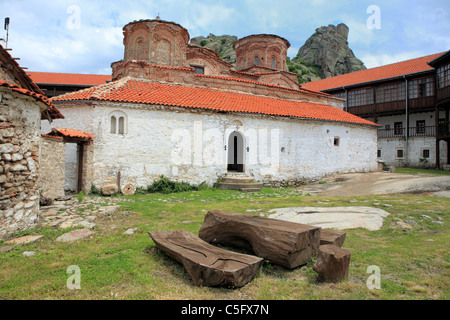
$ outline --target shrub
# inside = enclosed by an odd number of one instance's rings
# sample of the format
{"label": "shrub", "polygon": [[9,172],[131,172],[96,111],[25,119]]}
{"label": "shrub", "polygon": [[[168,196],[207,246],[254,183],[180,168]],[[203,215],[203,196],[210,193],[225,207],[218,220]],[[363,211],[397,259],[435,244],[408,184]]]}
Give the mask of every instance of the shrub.
{"label": "shrub", "polygon": [[92,195],[97,195],[101,196],[102,194],[101,189],[97,188],[93,183],[91,186],[91,188],[89,194]]}
{"label": "shrub", "polygon": [[78,202],[83,202],[83,201],[85,197],[84,193],[82,192],[84,191],[80,191],[77,196]]}
{"label": "shrub", "polygon": [[162,176],[151,185],[147,187],[147,193],[155,193],[159,192],[164,194],[181,192],[188,191],[195,191],[207,189],[208,187],[205,181],[200,184],[198,185],[192,185],[187,182],[183,181],[179,182],[170,180],[170,179],[164,176]]}

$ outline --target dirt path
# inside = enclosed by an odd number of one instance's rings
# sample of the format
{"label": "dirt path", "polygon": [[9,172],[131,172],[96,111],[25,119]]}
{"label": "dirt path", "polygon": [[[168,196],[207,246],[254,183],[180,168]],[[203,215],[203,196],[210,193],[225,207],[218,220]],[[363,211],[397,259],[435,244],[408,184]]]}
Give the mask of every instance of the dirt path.
{"label": "dirt path", "polygon": [[[370,173],[355,173],[338,175],[332,178],[324,179],[325,183],[316,183],[301,187],[301,190],[313,194],[329,196],[350,196],[405,193],[432,192],[444,191],[450,188],[450,176],[443,176],[419,174],[415,175],[383,172],[372,172]],[[446,192],[441,192],[441,195],[446,194]]]}

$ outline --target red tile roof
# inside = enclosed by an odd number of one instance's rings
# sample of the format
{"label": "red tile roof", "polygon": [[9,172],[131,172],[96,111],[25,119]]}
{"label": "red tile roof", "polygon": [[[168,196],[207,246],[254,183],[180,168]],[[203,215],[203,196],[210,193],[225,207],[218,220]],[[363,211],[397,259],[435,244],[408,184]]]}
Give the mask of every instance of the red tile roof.
{"label": "red tile roof", "polygon": [[253,113],[277,116],[345,122],[378,126],[374,123],[328,105],[299,101],[287,100],[276,98],[224,91],[208,88],[154,82],[142,79],[127,77],[112,83],[86,89],[51,98],[56,102],[83,100],[111,101],[133,103],[182,107],[227,112]]}
{"label": "red tile roof", "polygon": [[45,96],[41,94],[22,88],[17,85],[8,83],[4,81],[0,81],[0,86],[7,87],[16,92],[35,98],[36,100],[41,102],[47,105],[47,110],[52,118],[55,119],[64,119],[64,117],[60,112],[49,99]]}
{"label": "red tile roof", "polygon": [[340,88],[357,84],[399,77],[410,74],[433,70],[431,66],[426,63],[433,60],[442,55],[444,53],[438,53],[430,55],[397,63],[395,63],[379,67],[354,72],[347,74],[325,79],[307,83],[300,85],[304,88],[312,90],[321,91],[329,89]]}
{"label": "red tile roof", "polygon": [[80,74],[66,73],[35,72],[28,72],[31,78],[35,83],[42,84],[81,85],[91,86],[95,85],[99,85],[107,83],[107,81],[111,81],[111,75]]}
{"label": "red tile roof", "polygon": [[68,138],[78,138],[91,140],[96,138],[93,135],[85,131],[78,130],[65,128],[60,128],[56,127],[51,129],[53,130],[44,136],[46,136],[52,137],[59,136],[60,136]]}

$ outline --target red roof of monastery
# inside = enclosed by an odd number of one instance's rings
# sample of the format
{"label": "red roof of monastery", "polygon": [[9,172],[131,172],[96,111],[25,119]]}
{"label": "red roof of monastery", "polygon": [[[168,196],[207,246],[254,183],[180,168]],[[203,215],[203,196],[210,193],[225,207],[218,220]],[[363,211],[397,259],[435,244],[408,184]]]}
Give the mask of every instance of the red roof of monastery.
{"label": "red roof of monastery", "polygon": [[104,84],[111,80],[111,75],[80,74],[66,73],[37,72],[28,72],[31,78],[35,83],[44,84],[84,85],[88,86],[99,85]]}
{"label": "red roof of monastery", "polygon": [[90,139],[95,139],[95,136],[85,131],[78,130],[65,128],[61,128],[55,127],[54,129],[53,127],[51,132],[45,135],[50,137],[57,136],[61,136],[71,138],[78,138],[87,139],[92,140]]}
{"label": "red roof of monastery", "polygon": [[52,118],[55,119],[64,119],[64,117],[60,112],[54,105],[47,97],[43,95],[20,87],[20,86],[3,81],[0,81],[0,86],[10,88],[12,91],[20,93],[34,98],[38,101],[42,102],[43,103],[48,106],[47,110]]}
{"label": "red roof of monastery", "polygon": [[442,55],[444,53],[438,53],[430,55],[397,63],[395,63],[378,67],[350,73],[334,77],[302,84],[302,87],[307,89],[319,91],[336,88],[340,88],[357,84],[364,83],[393,78],[400,77],[404,75],[412,74],[426,71],[434,69],[429,65],[427,63]]}
{"label": "red roof of monastery", "polygon": [[277,116],[334,121],[371,125],[377,126],[372,122],[366,120],[329,105],[319,104],[301,101],[296,101],[220,90],[208,88],[153,82],[148,80],[125,77],[120,80],[104,85],[93,87],[52,98],[55,102],[88,100],[105,101],[159,105],[228,112],[254,113]]}

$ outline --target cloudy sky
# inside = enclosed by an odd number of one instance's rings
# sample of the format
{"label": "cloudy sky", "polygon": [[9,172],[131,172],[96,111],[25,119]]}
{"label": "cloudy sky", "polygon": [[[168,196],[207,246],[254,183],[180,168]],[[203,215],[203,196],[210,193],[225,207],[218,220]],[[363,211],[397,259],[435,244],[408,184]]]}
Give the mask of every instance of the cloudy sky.
{"label": "cloudy sky", "polygon": [[105,74],[111,74],[110,64],[123,58],[123,40],[122,27],[129,22],[141,19],[153,19],[159,14],[161,19],[178,23],[187,29],[191,37],[206,36],[210,33],[217,35],[234,35],[240,38],[248,35],[264,33],[275,34],[285,38],[292,44],[287,56],[293,58],[304,43],[318,27],[333,24],[346,23],[349,27],[349,46],[368,68],[450,50],[450,1],[446,0],[392,0],[288,0],[138,0],[134,1],[98,0],[0,0],[0,38],[6,38],[6,32],[3,28],[4,17],[10,18],[8,47],[13,49],[12,56],[18,58],[21,66],[31,71]]}

